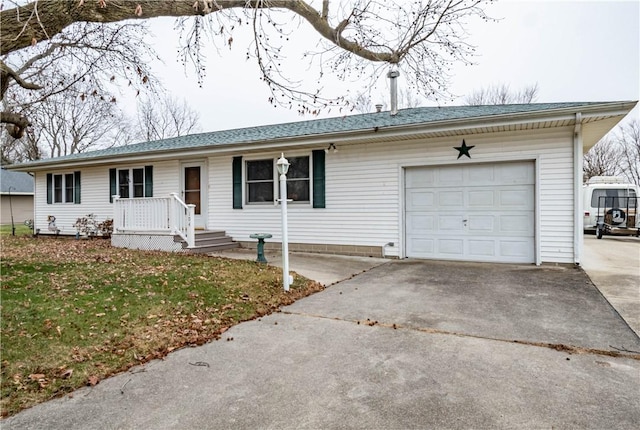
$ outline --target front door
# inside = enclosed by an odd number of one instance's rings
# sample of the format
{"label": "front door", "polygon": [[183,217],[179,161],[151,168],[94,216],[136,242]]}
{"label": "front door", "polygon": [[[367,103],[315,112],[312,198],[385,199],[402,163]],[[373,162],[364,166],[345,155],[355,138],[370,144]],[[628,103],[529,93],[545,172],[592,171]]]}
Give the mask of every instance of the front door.
{"label": "front door", "polygon": [[205,167],[204,163],[191,163],[187,164],[183,164],[182,175],[182,196],[186,204],[195,204],[195,228],[205,229],[206,210],[207,206],[206,201],[206,194]]}

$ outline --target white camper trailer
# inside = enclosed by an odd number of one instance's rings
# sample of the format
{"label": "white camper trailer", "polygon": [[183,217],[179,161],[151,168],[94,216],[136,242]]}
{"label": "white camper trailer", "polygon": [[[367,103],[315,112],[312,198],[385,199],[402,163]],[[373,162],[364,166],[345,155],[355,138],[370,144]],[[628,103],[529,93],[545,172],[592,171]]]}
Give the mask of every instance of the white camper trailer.
{"label": "white camper trailer", "polygon": [[640,223],[636,215],[638,203],[639,186],[625,182],[622,178],[613,176],[596,176],[589,179],[583,188],[584,231],[592,233],[600,231],[599,237],[602,233],[617,230],[623,230],[636,229],[636,231],[628,231],[628,233],[636,233]]}

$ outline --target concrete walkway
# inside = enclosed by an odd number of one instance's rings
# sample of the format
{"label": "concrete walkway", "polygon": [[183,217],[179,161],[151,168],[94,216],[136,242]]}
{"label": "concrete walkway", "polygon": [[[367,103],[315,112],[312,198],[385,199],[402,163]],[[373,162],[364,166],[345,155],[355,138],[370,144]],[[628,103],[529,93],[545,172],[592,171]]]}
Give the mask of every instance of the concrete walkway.
{"label": "concrete walkway", "polygon": [[[379,258],[350,256],[342,256],[323,254],[295,252],[290,254],[289,263],[291,270],[305,277],[320,282],[323,286],[328,286],[360,274],[380,265],[390,262],[392,260]],[[256,250],[240,248],[236,249],[218,252],[210,255],[236,259],[256,260]],[[265,251],[265,257],[270,265],[282,267],[282,253],[275,251]]]}
{"label": "concrete walkway", "polygon": [[[239,429],[450,428],[594,428],[637,429],[640,422],[640,353],[618,351],[640,351],[640,341],[579,268],[416,261],[358,261],[324,257],[338,265],[324,283],[343,277],[350,278],[266,317],[230,328],[220,341],[171,353],[165,360],[151,362],[60,399],[41,404],[2,422],[2,429]],[[302,273],[319,267],[318,255],[292,256],[292,269]],[[352,278],[353,270],[366,271]]]}

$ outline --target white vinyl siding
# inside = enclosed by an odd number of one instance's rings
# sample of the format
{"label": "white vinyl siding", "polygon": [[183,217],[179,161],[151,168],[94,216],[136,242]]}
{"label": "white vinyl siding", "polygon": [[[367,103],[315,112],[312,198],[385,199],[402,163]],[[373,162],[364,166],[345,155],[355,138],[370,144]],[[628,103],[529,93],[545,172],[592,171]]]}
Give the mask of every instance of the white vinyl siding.
{"label": "white vinyl siding", "polygon": [[[291,204],[288,211],[289,239],[291,243],[347,245],[385,247],[385,255],[404,257],[404,169],[417,166],[441,166],[497,162],[528,161],[536,165],[535,204],[535,222],[536,262],[574,263],[573,172],[573,128],[564,128],[533,130],[362,144],[341,144],[338,138],[335,143],[338,153],[329,152],[325,158],[326,208],[314,209],[310,203]],[[314,148],[290,150],[283,148],[246,154],[212,155],[207,159],[206,186],[208,199],[207,228],[224,231],[236,241],[250,241],[249,234],[263,232],[274,234],[273,242],[280,242],[281,217],[279,205],[246,205],[241,209],[232,209],[233,188],[232,163],[233,156],[244,156],[242,160],[277,159],[283,151],[286,157],[310,156],[311,149],[325,149],[319,146]],[[35,176],[36,202],[35,224],[43,232],[47,232],[47,214],[57,217],[56,225],[65,234],[75,234],[74,223],[77,218],[93,212],[99,220],[113,217],[109,199],[109,168],[132,168],[147,165],[153,165],[153,193],[156,198],[180,191],[181,163],[186,161],[177,156],[174,161],[106,165],[98,167],[76,168],[82,175],[82,199],[79,205],[46,205],[46,174],[39,172]],[[471,160],[465,157],[456,160],[458,152],[452,147],[459,146],[464,138],[470,147]],[[61,170],[46,173],[63,174],[69,172]]]}
{"label": "white vinyl siding", "polygon": [[[462,163],[475,163],[526,160],[537,163],[536,186],[540,207],[535,213],[540,215],[535,224],[537,248],[542,262],[573,263],[573,210],[572,129],[563,129],[498,133],[492,134],[441,138],[403,142],[345,145],[335,142],[340,152],[326,154],[326,209],[315,209],[305,205],[290,205],[288,213],[290,243],[322,243],[338,245],[383,246],[391,242],[395,245],[384,248],[387,256],[403,256],[403,185],[402,172],[404,167],[427,165],[458,165]],[[232,156],[214,156],[209,159],[211,176],[209,226],[224,230],[237,241],[248,241],[251,233],[264,232],[274,234],[273,241],[280,241],[280,208],[273,205],[245,207],[241,210],[232,210]],[[459,145],[464,137],[468,145],[476,146],[470,151],[472,159],[462,158],[456,161],[457,151],[452,148]],[[282,150],[251,155],[252,159],[277,157]],[[297,151],[285,151],[285,157],[304,155]]]}
{"label": "white vinyl siding", "polygon": [[[44,234],[48,233],[48,226],[47,217],[51,215],[56,217],[56,227],[61,230],[59,234],[75,234],[77,230],[73,226],[77,219],[91,213],[95,215],[97,220],[101,221],[113,218],[112,205],[109,201],[109,168],[118,168],[139,167],[141,164],[119,164],[95,167],[75,168],[73,169],[81,172],[81,203],[70,205],[47,205],[47,194],[46,173],[61,174],[68,173],[68,170],[40,172],[35,173],[34,218],[35,228]],[[179,175],[179,165],[177,161],[156,163],[146,163],[154,166],[154,196],[167,196],[170,192],[180,192]]]}

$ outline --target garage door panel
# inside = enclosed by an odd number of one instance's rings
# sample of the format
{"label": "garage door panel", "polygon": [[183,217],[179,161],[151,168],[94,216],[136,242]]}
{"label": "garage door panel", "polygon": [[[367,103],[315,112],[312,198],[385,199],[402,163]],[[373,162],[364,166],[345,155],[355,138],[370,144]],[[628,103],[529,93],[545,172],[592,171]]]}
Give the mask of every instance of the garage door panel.
{"label": "garage door panel", "polygon": [[530,221],[535,214],[531,213],[526,215],[501,215],[499,219],[500,227],[500,233],[502,234],[515,235],[520,234],[529,236],[533,236],[533,226]]}
{"label": "garage door panel", "polygon": [[468,169],[468,179],[467,184],[484,185],[489,185],[495,183],[496,178],[495,165],[486,165],[482,166],[478,165],[472,169]]}
{"label": "garage door panel", "polygon": [[496,229],[496,223],[495,216],[491,214],[485,215],[470,215],[468,218],[468,228],[469,232],[474,233],[480,232],[484,234],[489,233],[493,233]]}
{"label": "garage door panel", "polygon": [[468,209],[479,208],[491,208],[495,207],[496,200],[495,195],[496,194],[494,190],[486,189],[481,189],[479,190],[471,190],[467,191],[468,205]]}
{"label": "garage door panel", "polygon": [[533,199],[532,190],[528,188],[517,188],[513,189],[507,188],[499,191],[499,201],[500,205],[499,209],[516,208],[520,210],[533,210]]}
{"label": "garage door panel", "polygon": [[445,190],[437,193],[437,204],[441,207],[449,207],[462,208],[464,205],[464,192],[460,190],[456,191]]}
{"label": "garage door panel", "polygon": [[411,211],[416,210],[432,210],[434,206],[435,202],[435,192],[424,188],[417,189],[411,190],[407,192],[407,210]]}
{"label": "garage door panel", "polygon": [[533,184],[535,183],[533,164],[530,162],[523,162],[519,163],[509,163],[501,164],[497,170],[498,172],[498,182],[503,185],[516,184]]}
{"label": "garage door panel", "polygon": [[409,229],[417,234],[424,233],[433,233],[435,230],[435,224],[436,214],[407,214],[406,220],[407,224],[407,229]]}
{"label": "garage door panel", "polygon": [[491,239],[477,240],[469,240],[468,243],[469,248],[468,253],[470,256],[477,257],[483,257],[483,258],[496,256],[496,239]]}
{"label": "garage door panel", "polygon": [[[408,257],[484,261],[531,263],[535,261],[534,162],[515,162],[509,163],[437,167],[407,168],[406,173],[406,253]],[[422,197],[413,197],[414,192]]]}
{"label": "garage door panel", "polygon": [[428,238],[412,238],[408,244],[408,249],[410,249],[412,253],[423,255],[435,255],[435,240]]}
{"label": "garage door panel", "polygon": [[435,186],[443,186],[460,185],[464,183],[464,172],[462,167],[452,166],[448,167],[435,168],[437,173]]}
{"label": "garage door panel", "polygon": [[459,257],[463,256],[464,252],[464,241],[460,239],[441,239],[437,241],[437,254],[446,254],[450,256],[454,256]]}
{"label": "garage door panel", "polygon": [[510,240],[504,240],[500,242],[500,254],[505,257],[507,261],[520,262],[525,262],[533,257],[532,253],[533,245],[533,239],[527,240],[512,239]]}
{"label": "garage door panel", "polygon": [[406,187],[409,189],[421,187],[432,187],[436,185],[435,174],[436,174],[435,170],[431,169],[427,170],[423,169],[412,169],[411,175],[406,175]]}
{"label": "garage door panel", "polygon": [[438,216],[438,222],[437,226],[440,231],[455,232],[463,232],[464,226],[464,219],[463,215],[448,214]]}

